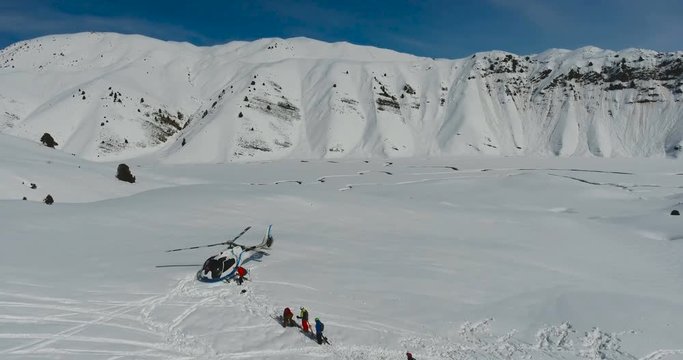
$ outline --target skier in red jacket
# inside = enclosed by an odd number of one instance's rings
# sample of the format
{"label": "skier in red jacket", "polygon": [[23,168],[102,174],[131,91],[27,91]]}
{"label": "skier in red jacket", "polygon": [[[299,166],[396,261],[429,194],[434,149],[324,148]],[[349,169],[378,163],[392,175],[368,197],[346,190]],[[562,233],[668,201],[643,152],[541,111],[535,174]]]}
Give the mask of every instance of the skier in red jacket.
{"label": "skier in red jacket", "polygon": [[309,331],[310,325],[308,321],[308,319],[309,315],[307,310],[303,307],[301,307],[300,310],[300,315],[296,317],[302,320],[301,321],[302,330],[306,333]]}
{"label": "skier in red jacket", "polygon": [[240,285],[242,284],[244,280],[248,280],[245,277],[247,273],[247,270],[244,268],[240,266],[236,268],[237,277],[236,282]]}
{"label": "skier in red jacket", "polygon": [[296,325],[293,320],[294,313],[293,315],[293,313],[288,306],[284,309],[283,316],[283,325],[284,327],[291,326],[296,326]]}

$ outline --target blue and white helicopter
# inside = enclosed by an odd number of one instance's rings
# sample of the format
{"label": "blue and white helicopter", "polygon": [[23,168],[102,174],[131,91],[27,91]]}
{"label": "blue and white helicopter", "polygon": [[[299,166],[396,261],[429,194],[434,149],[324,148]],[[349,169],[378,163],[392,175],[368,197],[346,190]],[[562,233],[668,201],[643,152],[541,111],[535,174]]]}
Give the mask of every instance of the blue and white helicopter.
{"label": "blue and white helicopter", "polygon": [[[207,259],[196,275],[197,280],[208,283],[213,283],[221,281],[227,281],[235,276],[237,268],[241,266],[245,261],[255,254],[268,254],[264,252],[272,247],[274,240],[271,234],[272,225],[269,225],[261,243],[257,245],[247,246],[234,242],[251,228],[251,226],[247,227],[239,234],[229,241],[213,244],[168,250],[165,252],[171,252],[195,249],[214,246],[227,245],[227,249]],[[168,267],[173,265],[162,266]]]}

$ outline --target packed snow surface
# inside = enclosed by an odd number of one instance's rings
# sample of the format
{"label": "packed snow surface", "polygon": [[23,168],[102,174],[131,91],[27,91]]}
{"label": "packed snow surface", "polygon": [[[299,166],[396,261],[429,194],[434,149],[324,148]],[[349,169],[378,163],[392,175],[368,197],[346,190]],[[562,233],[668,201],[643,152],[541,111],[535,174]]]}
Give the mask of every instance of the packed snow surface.
{"label": "packed snow surface", "polygon": [[[117,163],[90,161],[22,139],[0,134],[0,359],[402,359],[409,350],[419,359],[682,359],[683,347],[683,217],[669,215],[672,210],[683,211],[683,171],[679,160],[633,159],[497,157],[370,160],[285,160],[213,165],[186,165],[139,161],[127,162],[138,181],[132,185],[114,179]],[[273,223],[274,247],[268,256],[256,256],[246,263],[250,280],[240,287],[234,283],[210,285],[196,281],[193,277],[205,259],[221,250],[217,247],[171,253],[164,250],[227,241],[249,224],[254,227],[241,238],[242,243],[258,244],[267,225]],[[283,328],[275,319],[287,305],[296,312],[301,305],[323,321],[331,345],[320,346],[294,328]],[[56,199],[51,207],[40,202],[49,193]],[[157,265],[197,265],[161,268]]]}

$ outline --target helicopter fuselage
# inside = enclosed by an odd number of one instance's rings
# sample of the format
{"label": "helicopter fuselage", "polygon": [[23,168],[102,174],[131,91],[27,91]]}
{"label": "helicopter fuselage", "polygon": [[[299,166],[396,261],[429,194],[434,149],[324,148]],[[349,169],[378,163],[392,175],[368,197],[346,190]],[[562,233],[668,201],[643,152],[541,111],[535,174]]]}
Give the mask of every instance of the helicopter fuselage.
{"label": "helicopter fuselage", "polygon": [[242,257],[245,252],[239,247],[233,247],[207,259],[202,268],[197,272],[196,279],[203,282],[212,283],[227,280],[235,276],[237,268],[241,265]]}

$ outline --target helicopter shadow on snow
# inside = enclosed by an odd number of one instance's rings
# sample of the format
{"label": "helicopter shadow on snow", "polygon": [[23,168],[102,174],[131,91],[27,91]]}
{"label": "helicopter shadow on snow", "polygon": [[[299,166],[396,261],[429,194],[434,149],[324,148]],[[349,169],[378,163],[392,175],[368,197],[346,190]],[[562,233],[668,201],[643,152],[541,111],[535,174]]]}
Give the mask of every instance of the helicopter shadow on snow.
{"label": "helicopter shadow on snow", "polygon": [[312,340],[316,341],[316,336],[314,332],[312,331],[305,332],[303,331],[301,326],[297,322],[293,322],[293,324],[288,326],[284,326],[283,316],[281,315],[271,315],[270,317],[275,321],[281,326],[284,328],[290,327],[299,329],[299,333],[300,333]]}

